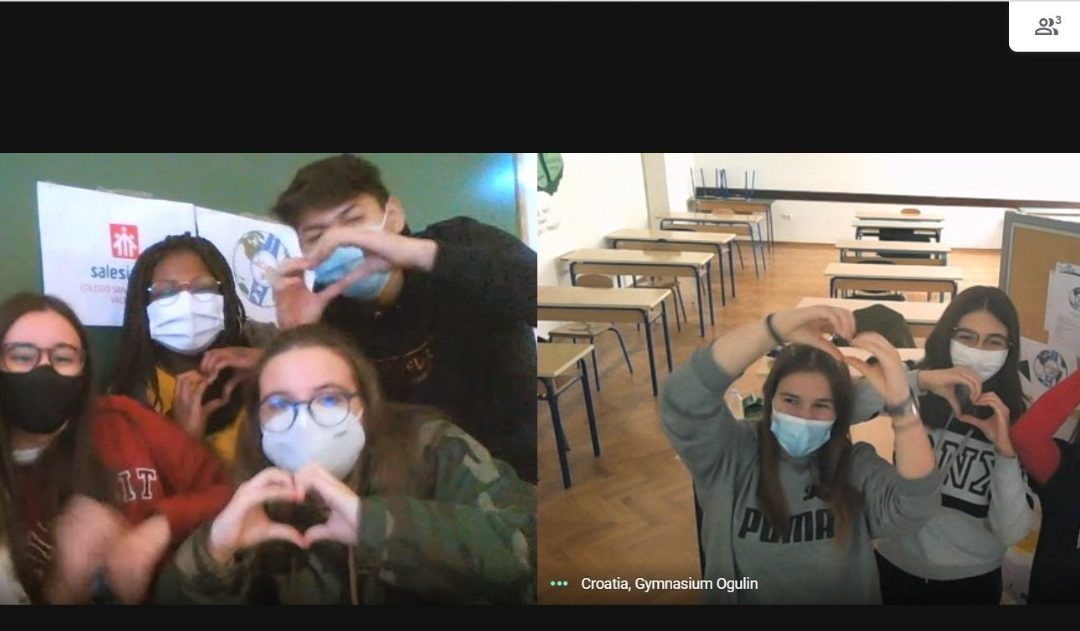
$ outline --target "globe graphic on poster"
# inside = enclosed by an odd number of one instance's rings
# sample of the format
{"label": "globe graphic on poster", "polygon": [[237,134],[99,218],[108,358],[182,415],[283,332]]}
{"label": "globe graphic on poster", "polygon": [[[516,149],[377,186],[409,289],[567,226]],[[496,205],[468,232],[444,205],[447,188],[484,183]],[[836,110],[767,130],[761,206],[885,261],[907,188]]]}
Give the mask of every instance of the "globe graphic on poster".
{"label": "globe graphic on poster", "polygon": [[1051,349],[1047,349],[1038,353],[1033,363],[1034,373],[1037,380],[1044,386],[1048,388],[1053,387],[1066,376],[1068,372],[1067,365],[1064,358],[1058,351]]}
{"label": "globe graphic on poster", "polygon": [[267,271],[277,269],[279,263],[290,256],[283,242],[272,233],[260,230],[252,230],[242,235],[234,248],[232,260],[232,268],[239,293],[256,306],[270,308],[274,307],[272,285]]}

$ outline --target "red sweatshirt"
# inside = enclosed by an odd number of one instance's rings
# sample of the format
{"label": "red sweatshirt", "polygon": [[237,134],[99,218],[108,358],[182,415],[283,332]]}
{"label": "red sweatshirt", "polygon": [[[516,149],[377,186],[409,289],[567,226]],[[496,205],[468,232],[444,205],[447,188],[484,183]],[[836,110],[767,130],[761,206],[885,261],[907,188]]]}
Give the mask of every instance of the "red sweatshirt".
{"label": "red sweatshirt", "polygon": [[1014,447],[1022,463],[1032,477],[1040,484],[1045,484],[1058,469],[1061,459],[1060,449],[1052,438],[1054,434],[1080,404],[1080,371],[1078,371],[1039,397],[1012,429],[1011,436]]}
{"label": "red sweatshirt", "polygon": [[173,545],[181,542],[199,525],[215,517],[230,499],[233,489],[226,467],[200,442],[192,438],[178,426],[131,398],[120,396],[102,396],[93,420],[93,438],[98,455],[105,467],[116,474],[122,513],[135,525],[159,512],[165,516],[169,524]]}
{"label": "red sweatshirt", "polygon": [[[133,526],[160,512],[170,525],[171,546],[179,545],[198,525],[215,517],[230,499],[233,489],[227,469],[201,442],[192,438],[175,424],[131,398],[120,396],[101,396],[92,420],[92,435],[97,453],[106,469],[115,474],[120,510]],[[33,525],[25,553],[29,554],[35,581],[41,581],[51,559],[53,540],[50,525],[56,516],[45,514],[40,493],[46,473],[33,464],[16,467],[23,490],[23,518]]]}

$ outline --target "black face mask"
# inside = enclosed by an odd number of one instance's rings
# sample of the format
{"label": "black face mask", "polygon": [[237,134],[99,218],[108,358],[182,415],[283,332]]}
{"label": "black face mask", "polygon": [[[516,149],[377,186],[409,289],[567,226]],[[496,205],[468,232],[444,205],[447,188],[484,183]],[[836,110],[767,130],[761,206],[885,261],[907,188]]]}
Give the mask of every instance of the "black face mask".
{"label": "black face mask", "polygon": [[0,413],[7,424],[26,432],[38,434],[50,434],[58,429],[78,412],[81,399],[81,376],[72,377],[59,375],[51,366],[42,365],[26,373],[0,372]]}

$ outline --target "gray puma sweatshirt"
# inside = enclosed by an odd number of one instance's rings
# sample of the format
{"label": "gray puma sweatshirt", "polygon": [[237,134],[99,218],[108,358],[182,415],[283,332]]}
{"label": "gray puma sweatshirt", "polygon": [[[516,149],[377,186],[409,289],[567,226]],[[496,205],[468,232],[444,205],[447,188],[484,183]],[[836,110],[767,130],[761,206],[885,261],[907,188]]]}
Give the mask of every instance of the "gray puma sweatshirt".
{"label": "gray puma sweatshirt", "polygon": [[[937,467],[941,474],[941,508],[920,529],[887,537],[878,543],[878,551],[894,565],[910,574],[931,580],[954,580],[981,575],[999,569],[1008,547],[1022,541],[1035,525],[1034,495],[1027,484],[1018,459],[997,454],[992,440],[970,425],[956,419],[950,412],[940,417],[926,412],[922,419],[934,449]],[[856,382],[854,423],[874,418],[884,405],[882,399],[864,379]],[[908,373],[909,385],[922,410],[927,399],[938,395],[918,390],[916,370]]]}
{"label": "gray puma sweatshirt", "polygon": [[851,484],[865,496],[865,510],[856,517],[844,543],[837,542],[835,516],[829,504],[813,494],[816,467],[811,457],[796,459],[784,455],[780,462],[780,477],[791,515],[790,535],[782,539],[767,521],[757,499],[758,449],[755,423],[734,420],[722,395],[735,378],[725,373],[711,358],[711,344],[696,351],[691,360],[673,373],[662,390],[661,421],[663,429],[693,477],[703,513],[702,535],[706,556],[707,601],[717,603],[826,604],[876,604],[881,600],[872,538],[917,530],[941,503],[937,471],[918,479],[904,479],[867,444],[859,443],[852,448]]}

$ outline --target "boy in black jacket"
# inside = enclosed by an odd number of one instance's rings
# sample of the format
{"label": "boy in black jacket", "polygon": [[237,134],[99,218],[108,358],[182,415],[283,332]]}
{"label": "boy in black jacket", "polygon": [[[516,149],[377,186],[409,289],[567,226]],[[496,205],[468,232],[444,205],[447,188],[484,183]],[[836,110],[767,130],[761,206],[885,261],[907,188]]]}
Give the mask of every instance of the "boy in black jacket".
{"label": "boy in black jacket", "polygon": [[[402,205],[383,185],[378,167],[362,158],[347,154],[317,161],[300,169],[274,205],[273,213],[298,231],[303,258],[287,260],[279,267],[274,286],[278,323],[283,329],[320,320],[347,334],[376,366],[388,399],[440,407],[498,458],[510,463],[524,481],[536,482],[535,340],[531,330],[536,324],[536,253],[510,234],[464,216],[438,222],[415,234],[409,230]],[[303,284],[303,272],[316,270],[314,292]]]}

